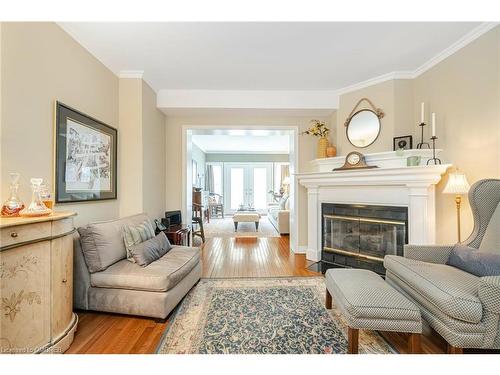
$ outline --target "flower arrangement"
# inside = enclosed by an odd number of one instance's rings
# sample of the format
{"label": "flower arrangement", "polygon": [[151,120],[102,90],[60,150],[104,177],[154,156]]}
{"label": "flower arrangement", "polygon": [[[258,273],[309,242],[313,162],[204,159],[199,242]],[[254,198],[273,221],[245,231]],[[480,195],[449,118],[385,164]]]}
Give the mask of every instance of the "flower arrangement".
{"label": "flower arrangement", "polygon": [[326,128],[325,122],[317,120],[311,120],[310,122],[311,126],[309,129],[301,133],[302,134],[310,135],[321,138],[326,138],[331,130],[327,126]]}

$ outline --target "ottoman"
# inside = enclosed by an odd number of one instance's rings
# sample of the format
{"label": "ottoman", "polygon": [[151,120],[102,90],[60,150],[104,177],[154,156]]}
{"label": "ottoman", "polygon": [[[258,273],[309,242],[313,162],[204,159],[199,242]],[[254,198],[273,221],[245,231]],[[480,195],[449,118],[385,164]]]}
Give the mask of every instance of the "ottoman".
{"label": "ottoman", "polygon": [[332,309],[332,298],[347,322],[348,328],[348,353],[358,353],[358,345],[359,329],[402,332],[409,333],[408,347],[408,353],[419,353],[422,328],[422,323],[420,311],[416,305],[387,283],[378,275],[372,271],[360,269],[330,269],[325,273],[326,283],[326,309]]}
{"label": "ottoman", "polygon": [[252,211],[240,211],[235,213],[234,212],[233,219],[234,223],[235,231],[237,231],[239,221],[240,222],[254,222],[255,224],[256,231],[258,231],[259,222],[260,218],[260,214],[258,212]]}

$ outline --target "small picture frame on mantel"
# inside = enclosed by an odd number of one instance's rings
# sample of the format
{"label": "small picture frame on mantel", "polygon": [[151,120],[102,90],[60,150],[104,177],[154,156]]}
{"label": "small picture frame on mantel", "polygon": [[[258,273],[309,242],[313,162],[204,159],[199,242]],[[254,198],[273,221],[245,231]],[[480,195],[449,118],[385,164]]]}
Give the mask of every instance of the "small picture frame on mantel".
{"label": "small picture frame on mantel", "polygon": [[412,142],[412,138],[411,134],[406,136],[394,137],[393,140],[393,151],[396,151],[400,149],[407,150],[412,149],[413,147]]}

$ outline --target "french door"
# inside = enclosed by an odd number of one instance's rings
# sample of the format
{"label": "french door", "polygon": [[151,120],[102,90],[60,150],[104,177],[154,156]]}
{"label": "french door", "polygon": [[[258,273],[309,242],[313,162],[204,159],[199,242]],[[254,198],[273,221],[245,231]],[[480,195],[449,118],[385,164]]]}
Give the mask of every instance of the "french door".
{"label": "french door", "polygon": [[255,208],[259,213],[265,213],[269,199],[268,191],[272,189],[272,163],[224,163],[224,205],[226,214],[232,214],[242,206]]}

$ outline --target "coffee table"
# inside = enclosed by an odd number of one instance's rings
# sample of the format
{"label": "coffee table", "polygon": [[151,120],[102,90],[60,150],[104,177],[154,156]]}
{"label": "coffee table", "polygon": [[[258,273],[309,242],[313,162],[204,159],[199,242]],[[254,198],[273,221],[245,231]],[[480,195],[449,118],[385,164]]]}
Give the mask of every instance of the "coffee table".
{"label": "coffee table", "polygon": [[233,219],[234,223],[235,231],[237,231],[239,222],[254,222],[255,224],[256,231],[258,231],[260,216],[259,212],[253,211],[238,211],[234,213]]}

